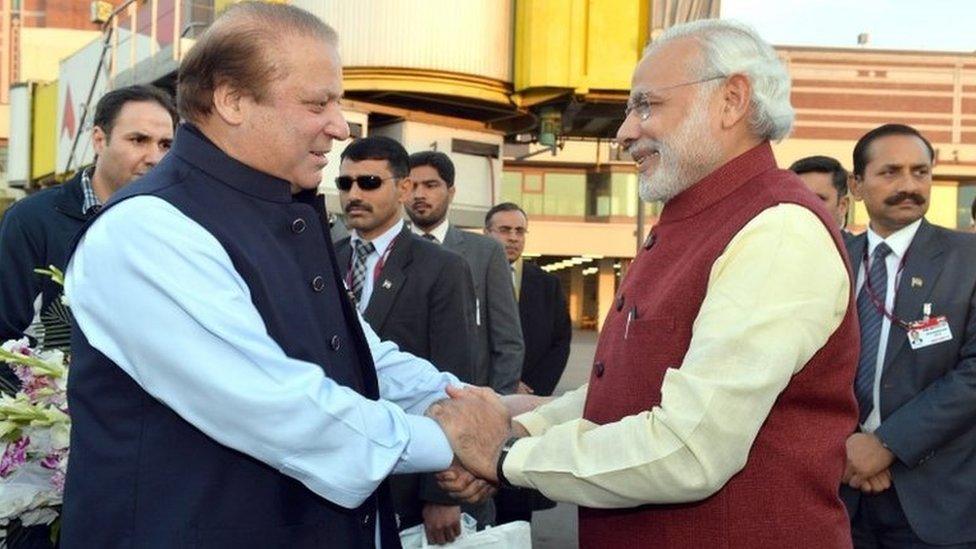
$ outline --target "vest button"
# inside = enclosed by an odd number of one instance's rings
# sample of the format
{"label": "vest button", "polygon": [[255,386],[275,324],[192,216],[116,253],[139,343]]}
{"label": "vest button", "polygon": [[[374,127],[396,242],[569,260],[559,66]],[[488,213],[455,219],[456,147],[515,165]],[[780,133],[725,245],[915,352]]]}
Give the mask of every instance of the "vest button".
{"label": "vest button", "polygon": [[622,311],[623,308],[625,303],[625,299],[623,295],[621,295],[617,297],[615,306],[617,311]]}
{"label": "vest button", "polygon": [[652,232],[647,237],[644,243],[643,247],[647,250],[651,249],[652,247],[655,243],[656,239],[656,235]]}
{"label": "vest button", "polygon": [[330,345],[333,351],[337,351],[340,349],[341,345],[341,338],[337,335],[333,335],[330,341]]}
{"label": "vest button", "polygon": [[315,276],[311,282],[312,288],[315,292],[322,292],[325,287],[325,279],[321,276]]}
{"label": "vest button", "polygon": [[301,218],[297,218],[292,222],[291,227],[292,232],[296,234],[300,234],[304,232],[307,226],[305,220]]}
{"label": "vest button", "polygon": [[603,376],[605,368],[604,363],[601,361],[597,361],[599,362],[594,363],[594,372],[596,376],[598,378]]}

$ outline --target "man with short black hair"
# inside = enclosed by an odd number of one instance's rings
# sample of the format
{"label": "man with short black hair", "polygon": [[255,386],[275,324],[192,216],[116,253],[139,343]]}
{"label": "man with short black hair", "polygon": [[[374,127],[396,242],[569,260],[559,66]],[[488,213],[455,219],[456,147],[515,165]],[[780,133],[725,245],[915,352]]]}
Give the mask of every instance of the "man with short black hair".
{"label": "man with short black hair", "polygon": [[172,99],[163,91],[155,87],[139,85],[109,91],[98,101],[93,119],[92,140],[96,158],[93,165],[80,170],[65,183],[30,196],[14,204],[3,217],[0,227],[0,306],[0,341],[22,337],[30,325],[61,293],[60,287],[33,269],[51,266],[64,269],[69,243],[88,218],[114,193],[155,166],[170,148],[178,119]]}
{"label": "man with short black hair", "polygon": [[478,338],[478,369],[475,385],[489,386],[500,394],[511,394],[517,390],[524,353],[524,347],[517,306],[512,289],[510,270],[501,246],[488,237],[461,230],[448,221],[447,214],[455,193],[455,171],[453,163],[446,154],[436,151],[425,151],[410,155],[410,176],[414,183],[413,191],[406,202],[407,212],[413,224],[413,230],[424,238],[440,244],[464,257],[470,265],[475,291],[475,321]]}
{"label": "man with short black hair", "polygon": [[848,194],[848,173],[836,159],[826,156],[817,155],[803,158],[793,163],[789,169],[798,175],[807,187],[818,196],[836,220],[846,240],[850,235],[845,229],[850,201]]}
{"label": "man with short black hair", "polygon": [[[467,262],[461,257],[412,233],[401,218],[401,201],[413,188],[409,177],[408,154],[398,141],[382,136],[371,136],[353,141],[341,154],[340,175],[335,179],[350,235],[336,243],[337,262],[360,312],[379,337],[397,344],[401,350],[428,360],[440,370],[452,373],[465,382],[473,381],[475,368],[473,308],[474,292]],[[397,475],[390,481],[400,530],[423,523],[429,544],[451,543],[461,532],[461,505],[438,488],[432,475]],[[483,526],[493,521],[490,501],[467,509]]]}
{"label": "man with short black hair", "polygon": [[976,237],[932,225],[925,218],[929,205],[935,154],[931,144],[917,129],[901,124],[885,124],[863,135],[854,148],[852,195],[863,202],[870,218],[869,229],[846,243],[856,280],[857,309],[860,326],[860,355],[853,389],[859,406],[858,428],[846,442],[847,464],[842,495],[851,517],[855,547],[971,547],[976,541],[976,524],[972,520],[976,506],[976,343]]}

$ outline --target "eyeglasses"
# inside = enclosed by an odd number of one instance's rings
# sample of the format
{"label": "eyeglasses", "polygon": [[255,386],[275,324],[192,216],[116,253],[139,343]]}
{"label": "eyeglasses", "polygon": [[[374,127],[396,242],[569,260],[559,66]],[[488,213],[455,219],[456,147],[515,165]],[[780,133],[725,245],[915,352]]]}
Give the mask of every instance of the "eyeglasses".
{"label": "eyeglasses", "polygon": [[692,85],[699,84],[724,78],[727,76],[722,74],[694,81],[681,83],[646,91],[638,92],[636,96],[628,100],[625,112],[625,118],[630,116],[631,112],[635,112],[641,121],[645,121],[651,116],[652,106],[648,98],[649,94]]}
{"label": "eyeglasses", "polygon": [[351,189],[354,182],[358,185],[360,189],[365,191],[374,190],[380,187],[384,181],[398,178],[394,177],[389,177],[385,178],[375,175],[361,175],[356,177],[348,176],[339,176],[335,178],[336,187],[343,192],[347,192]]}

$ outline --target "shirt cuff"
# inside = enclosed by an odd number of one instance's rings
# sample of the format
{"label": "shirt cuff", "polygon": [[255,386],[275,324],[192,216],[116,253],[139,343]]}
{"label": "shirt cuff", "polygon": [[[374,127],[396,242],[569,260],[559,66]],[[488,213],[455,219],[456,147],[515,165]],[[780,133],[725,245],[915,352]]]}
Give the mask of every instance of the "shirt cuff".
{"label": "shirt cuff", "polygon": [[440,472],[449,468],[453,460],[453,451],[445,434],[436,421],[428,417],[409,414],[405,416],[410,435],[409,440],[398,462],[393,471],[394,474],[403,474],[433,472]]}
{"label": "shirt cuff", "polygon": [[518,486],[528,488],[535,488],[526,477],[524,470],[528,456],[540,439],[532,437],[524,437],[515,442],[510,449],[502,465],[504,475],[506,480],[514,486]]}
{"label": "shirt cuff", "polygon": [[544,433],[551,425],[551,424],[547,418],[541,414],[535,411],[529,411],[513,418],[513,421],[517,422],[523,426],[532,436],[538,436]]}

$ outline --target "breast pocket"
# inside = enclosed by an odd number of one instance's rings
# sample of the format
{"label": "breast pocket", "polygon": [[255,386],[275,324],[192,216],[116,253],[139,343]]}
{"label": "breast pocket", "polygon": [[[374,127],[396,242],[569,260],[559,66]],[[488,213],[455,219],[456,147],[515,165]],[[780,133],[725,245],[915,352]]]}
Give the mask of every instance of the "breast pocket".
{"label": "breast pocket", "polygon": [[619,366],[624,378],[622,382],[645,388],[660,387],[667,369],[679,367],[687,350],[687,337],[679,330],[675,318],[662,316],[658,317],[633,319],[625,328],[623,340],[612,362]]}

